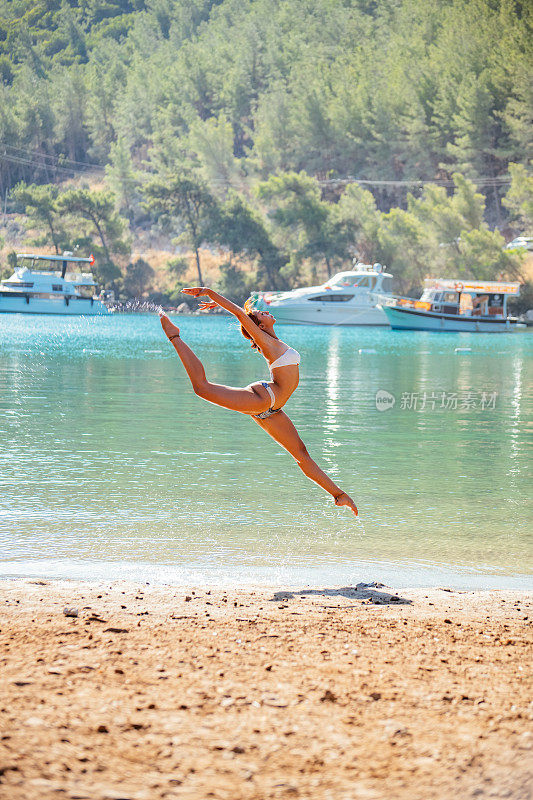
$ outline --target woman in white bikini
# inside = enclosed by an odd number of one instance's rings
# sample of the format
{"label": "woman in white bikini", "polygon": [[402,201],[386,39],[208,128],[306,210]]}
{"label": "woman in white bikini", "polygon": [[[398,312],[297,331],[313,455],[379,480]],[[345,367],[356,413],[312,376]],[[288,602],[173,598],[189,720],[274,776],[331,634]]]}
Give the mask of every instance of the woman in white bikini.
{"label": "woman in white bikini", "polygon": [[298,385],[300,356],[298,352],[281,341],[274,332],[273,327],[276,320],[270,313],[254,310],[247,302],[243,309],[211,289],[205,287],[184,288],[182,291],[195,297],[207,296],[209,301],[200,303],[200,310],[213,309],[218,305],[235,316],[241,324],[241,331],[245,337],[251,340],[253,348],[259,351],[269,363],[271,380],[255,382],[244,388],[235,388],[213,383],[207,380],[202,363],[180,337],[179,330],[166,315],[161,314],[161,322],[164,332],[172,343],[186,370],[195,393],[200,397],[222,407],[250,415],[269,435],[292,455],[305,475],[314,481],[333,497],[336,505],[349,507],[357,516],[357,508],[351,497],[337,486],[314,462],[290,419],[282,409]]}

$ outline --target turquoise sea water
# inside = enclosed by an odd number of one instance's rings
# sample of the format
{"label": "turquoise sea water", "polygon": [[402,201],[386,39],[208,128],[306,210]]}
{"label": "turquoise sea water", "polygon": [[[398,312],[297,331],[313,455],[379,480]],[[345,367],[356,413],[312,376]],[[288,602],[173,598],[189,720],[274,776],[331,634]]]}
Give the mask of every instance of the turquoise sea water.
{"label": "turquoise sea water", "polygon": [[[265,583],[287,588],[303,584],[328,586],[378,580],[393,586],[521,587],[528,586],[532,563],[531,451],[533,382],[533,336],[528,331],[497,335],[411,333],[374,329],[279,326],[277,335],[302,353],[300,385],[286,407],[314,459],[358,502],[360,520],[335,507],[325,493],[303,476],[291,458],[248,417],[213,406],[195,396],[175,352],[164,338],[156,315],[118,315],[105,318],[68,318],[3,314],[0,323],[0,575],[146,580],[185,584],[243,585]],[[182,335],[203,361],[210,379],[237,387],[268,376],[265,360],[252,352],[231,318],[181,317]],[[382,412],[375,407],[378,391],[395,395],[394,406]],[[472,348],[468,354],[455,353],[457,347]]]}

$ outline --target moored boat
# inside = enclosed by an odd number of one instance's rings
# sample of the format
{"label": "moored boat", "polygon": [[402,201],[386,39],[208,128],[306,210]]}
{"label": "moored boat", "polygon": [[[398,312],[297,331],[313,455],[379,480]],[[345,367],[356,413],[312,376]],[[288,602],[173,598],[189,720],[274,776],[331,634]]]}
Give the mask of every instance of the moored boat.
{"label": "moored boat", "polygon": [[9,313],[53,314],[68,315],[102,315],[110,313],[106,306],[95,295],[97,285],[91,272],[80,272],[81,265],[94,265],[94,257],[87,258],[75,257],[69,251],[59,255],[16,254],[17,262],[13,275],[0,282],[0,312]]}
{"label": "moored boat", "polygon": [[379,296],[391,297],[392,277],[381,264],[367,265],[358,262],[352,270],[338,273],[323,284],[284,292],[256,292],[251,296],[256,308],[270,311],[279,323],[332,325],[337,326],[388,326],[387,317],[378,305]]}
{"label": "moored boat", "polygon": [[393,329],[456,332],[506,332],[513,328],[516,320],[507,315],[507,297],[519,295],[520,283],[478,281],[466,281],[439,279],[427,279],[425,283],[425,289],[419,300],[403,297],[383,298],[382,307]]}

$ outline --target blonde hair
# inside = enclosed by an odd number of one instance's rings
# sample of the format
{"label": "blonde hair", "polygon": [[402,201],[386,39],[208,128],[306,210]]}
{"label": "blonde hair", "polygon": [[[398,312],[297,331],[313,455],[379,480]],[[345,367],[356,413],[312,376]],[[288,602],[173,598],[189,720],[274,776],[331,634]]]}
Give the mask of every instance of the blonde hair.
{"label": "blonde hair", "polygon": [[[255,315],[253,306],[253,302],[250,297],[244,304],[244,309],[247,315],[254,323],[260,327],[260,322],[259,318]],[[259,350],[259,348],[253,339],[253,338],[241,324],[241,332],[244,337],[251,341],[251,345],[252,349]]]}

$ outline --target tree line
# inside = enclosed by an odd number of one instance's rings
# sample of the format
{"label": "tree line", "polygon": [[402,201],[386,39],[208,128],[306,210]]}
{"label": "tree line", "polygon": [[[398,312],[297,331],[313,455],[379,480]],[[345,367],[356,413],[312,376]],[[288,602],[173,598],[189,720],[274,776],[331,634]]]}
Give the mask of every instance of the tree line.
{"label": "tree line", "polygon": [[[168,258],[167,271],[175,287],[166,296],[156,293],[151,266],[141,259],[130,263],[131,239],[128,214],[161,233],[193,255],[197,281],[203,286],[202,249],[209,247],[221,255],[218,288],[240,302],[254,289],[284,289],[305,281],[319,281],[351,265],[353,259],[386,264],[396,277],[398,289],[406,293],[418,291],[427,275],[482,279],[521,279],[521,254],[504,248],[505,240],[499,232],[490,230],[484,219],[485,199],[472,181],[459,173],[453,174],[453,193],[436,184],[427,185],[419,198],[409,194],[406,207],[380,211],[371,192],[355,183],[348,185],[335,202],[325,198],[318,181],[304,172],[282,172],[257,183],[250,195],[230,189],[216,196],[200,171],[182,166],[178,172],[167,168],[125,193],[110,189],[71,188],[50,184],[19,184],[13,191],[14,201],[23,215],[33,244],[53,246],[57,254],[66,249],[95,254],[98,281],[124,298],[149,291],[161,301],[177,299],[190,263],[185,257]],[[502,202],[520,229],[533,225],[533,178],[521,164],[511,165],[512,184]]]}

